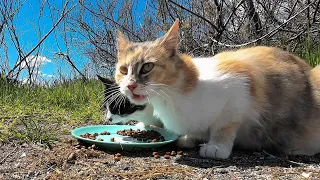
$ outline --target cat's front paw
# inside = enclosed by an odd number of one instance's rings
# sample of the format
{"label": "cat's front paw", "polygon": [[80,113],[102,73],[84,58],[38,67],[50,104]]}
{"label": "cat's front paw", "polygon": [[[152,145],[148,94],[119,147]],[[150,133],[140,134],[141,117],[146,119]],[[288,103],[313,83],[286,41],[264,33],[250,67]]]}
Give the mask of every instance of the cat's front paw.
{"label": "cat's front paw", "polygon": [[200,149],[200,156],[203,157],[207,158],[222,159],[226,159],[230,156],[232,149],[229,148],[224,145],[220,144],[217,144],[212,143],[208,144],[204,144]]}

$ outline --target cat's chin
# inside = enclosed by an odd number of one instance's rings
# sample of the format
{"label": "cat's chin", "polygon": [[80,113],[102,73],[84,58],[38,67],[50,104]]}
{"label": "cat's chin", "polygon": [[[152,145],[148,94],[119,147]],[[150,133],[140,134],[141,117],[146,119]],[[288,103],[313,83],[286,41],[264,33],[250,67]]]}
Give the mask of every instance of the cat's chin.
{"label": "cat's chin", "polygon": [[136,105],[144,105],[148,103],[148,99],[147,96],[143,95],[137,95],[133,94],[129,96],[127,96],[131,103],[135,104]]}
{"label": "cat's chin", "polygon": [[145,105],[149,102],[148,101],[146,97],[143,99],[137,99],[129,98],[129,99],[132,104],[139,105]]}

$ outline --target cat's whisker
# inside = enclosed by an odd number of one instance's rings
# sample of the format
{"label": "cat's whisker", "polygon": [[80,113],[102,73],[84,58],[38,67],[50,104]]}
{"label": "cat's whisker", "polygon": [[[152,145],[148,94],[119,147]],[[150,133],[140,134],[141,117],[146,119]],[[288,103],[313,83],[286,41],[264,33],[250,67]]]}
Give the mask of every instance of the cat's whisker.
{"label": "cat's whisker", "polygon": [[116,95],[121,92],[116,91],[114,92],[113,92],[107,96],[106,96],[104,100],[108,100],[115,95]]}
{"label": "cat's whisker", "polygon": [[107,97],[110,95],[113,95],[109,93],[113,93],[118,92],[117,90],[113,90],[113,91],[106,92],[109,94]]}
{"label": "cat's whisker", "polygon": [[178,89],[177,89],[165,84],[160,84],[162,83],[158,84],[160,83],[147,83],[148,85],[155,86],[164,86],[170,89],[180,92],[182,90]]}
{"label": "cat's whisker", "polygon": [[103,83],[109,86],[119,86],[117,84],[111,83],[113,84],[107,83]]}
{"label": "cat's whisker", "polygon": [[149,105],[150,103],[151,105],[150,100],[148,96],[150,96],[150,95],[146,89],[146,93],[148,94],[147,99],[149,103]]}
{"label": "cat's whisker", "polygon": [[114,96],[110,97],[109,101],[111,101],[108,103],[112,104],[117,98],[117,97],[121,95],[121,93],[117,92]]}
{"label": "cat's whisker", "polygon": [[113,96],[110,102],[110,104],[117,100],[118,98],[118,97],[122,94],[118,93],[117,94]]}
{"label": "cat's whisker", "polygon": [[173,111],[174,113],[174,108],[175,110],[174,105],[169,95],[164,91],[160,89],[160,91],[164,93],[168,98],[169,99],[172,106]]}
{"label": "cat's whisker", "polygon": [[118,90],[120,88],[118,87],[110,87],[112,88],[107,88],[106,87],[105,92],[108,92],[112,90]]}
{"label": "cat's whisker", "polygon": [[152,89],[149,89],[154,92],[165,99],[166,100],[168,100],[171,101],[159,93]]}
{"label": "cat's whisker", "polygon": [[125,105],[125,103],[122,102],[125,102],[124,99],[126,98],[122,95],[120,98],[122,99],[120,99],[119,110],[119,114],[120,112],[121,105],[123,103]]}
{"label": "cat's whisker", "polygon": [[109,101],[110,101],[109,104],[113,103],[112,102],[111,98],[112,100],[114,97],[115,96],[120,92],[114,92],[108,95],[108,96],[104,98],[102,106],[106,105],[108,102]]}
{"label": "cat's whisker", "polygon": [[120,100],[121,94],[120,92],[116,99],[115,107],[119,107],[118,111],[119,111],[120,114],[120,103],[119,105],[121,98]]}

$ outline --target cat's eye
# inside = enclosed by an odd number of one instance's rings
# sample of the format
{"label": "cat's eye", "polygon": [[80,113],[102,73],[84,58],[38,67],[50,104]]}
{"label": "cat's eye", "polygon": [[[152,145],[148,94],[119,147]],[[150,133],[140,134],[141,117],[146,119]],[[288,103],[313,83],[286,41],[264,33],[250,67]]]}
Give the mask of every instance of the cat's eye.
{"label": "cat's eye", "polygon": [[152,63],[145,63],[142,67],[140,71],[141,74],[146,74],[150,72],[154,67],[154,64]]}
{"label": "cat's eye", "polygon": [[127,67],[123,66],[121,66],[119,70],[121,74],[126,75],[127,75],[128,71]]}

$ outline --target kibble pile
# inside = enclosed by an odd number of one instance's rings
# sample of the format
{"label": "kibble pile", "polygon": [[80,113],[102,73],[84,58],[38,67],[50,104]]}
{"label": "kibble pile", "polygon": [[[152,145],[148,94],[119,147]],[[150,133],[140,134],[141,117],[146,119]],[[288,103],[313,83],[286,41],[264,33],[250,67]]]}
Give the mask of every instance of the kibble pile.
{"label": "kibble pile", "polygon": [[128,129],[124,129],[126,130],[121,130],[117,131],[117,134],[124,136],[129,136],[135,138],[139,141],[148,142],[160,142],[165,141],[165,138],[158,132],[154,130],[144,130],[136,129],[138,130]]}
{"label": "kibble pile", "polygon": [[[121,130],[117,131],[117,134],[120,135],[125,136],[129,136],[135,138],[139,141],[150,143],[151,142],[160,142],[165,141],[165,138],[158,132],[154,130],[144,130],[136,129],[138,130],[128,129],[123,129],[125,130]],[[92,134],[88,133],[82,134],[81,133],[80,137],[89,139],[103,141],[103,139],[101,138],[96,139],[99,134],[97,132]],[[105,131],[103,132],[101,132],[100,135],[109,135],[112,133]],[[115,139],[113,138],[110,139],[111,142],[115,142]]]}

